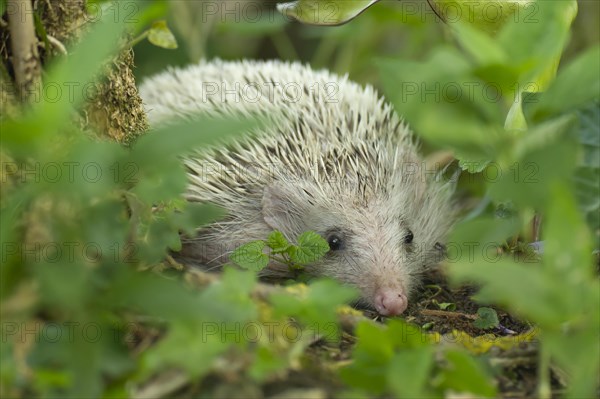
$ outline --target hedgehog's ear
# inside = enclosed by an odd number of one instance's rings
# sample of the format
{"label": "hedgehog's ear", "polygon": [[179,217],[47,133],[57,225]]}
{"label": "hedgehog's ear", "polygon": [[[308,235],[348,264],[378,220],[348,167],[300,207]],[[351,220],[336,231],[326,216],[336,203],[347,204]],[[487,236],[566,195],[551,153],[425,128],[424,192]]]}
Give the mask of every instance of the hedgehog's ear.
{"label": "hedgehog's ear", "polygon": [[302,232],[302,219],[306,205],[306,199],[302,190],[297,190],[292,185],[284,186],[273,181],[273,183],[265,187],[262,200],[262,211],[264,220],[268,226],[274,230],[278,230],[288,237],[292,237]]}

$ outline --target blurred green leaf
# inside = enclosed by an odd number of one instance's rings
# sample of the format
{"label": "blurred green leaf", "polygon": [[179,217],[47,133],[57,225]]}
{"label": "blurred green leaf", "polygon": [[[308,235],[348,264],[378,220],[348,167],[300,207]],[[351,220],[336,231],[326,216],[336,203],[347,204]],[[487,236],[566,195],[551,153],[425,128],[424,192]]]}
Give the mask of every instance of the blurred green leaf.
{"label": "blurred green leaf", "polygon": [[251,300],[251,294],[257,282],[256,273],[241,270],[231,267],[226,267],[223,271],[220,281],[213,283],[201,293],[200,300],[209,305],[209,310],[204,311],[201,317],[207,320],[213,320],[237,323],[247,322],[256,319],[258,315],[257,304]]}
{"label": "blurred green leaf", "polygon": [[268,266],[269,260],[269,256],[263,252],[267,244],[263,241],[253,241],[236,248],[230,256],[231,261],[235,262],[236,264],[245,269],[258,272]]}
{"label": "blurred green leaf", "polygon": [[498,36],[498,44],[507,51],[508,58],[513,65],[520,70],[519,86],[521,90],[531,84],[537,89],[532,91],[543,91],[554,77],[560,56],[566,44],[569,34],[570,25],[577,12],[577,4],[576,0],[558,1],[548,1],[533,0],[522,3],[523,11],[515,18],[509,18]]}
{"label": "blurred green leaf", "polygon": [[173,225],[184,232],[189,236],[194,236],[198,228],[211,222],[221,219],[224,215],[223,209],[214,205],[210,204],[187,203],[183,210],[175,212],[173,215]]}
{"label": "blurred green leaf", "polygon": [[430,379],[430,371],[433,366],[434,356],[434,351],[427,334],[422,332],[415,326],[398,319],[393,319],[388,322],[387,327],[377,325],[367,321],[359,323],[356,329],[357,343],[353,350],[353,363],[343,368],[340,373],[343,380],[353,387],[367,390],[375,395],[390,391],[395,393],[398,397],[419,397],[427,392],[427,384]]}
{"label": "blurred green leaf", "polygon": [[456,350],[446,350],[445,355],[446,365],[438,376],[436,384],[444,388],[445,391],[450,390],[463,393],[470,393],[480,397],[496,397],[496,389],[492,381],[486,374],[482,365],[468,354],[464,352]]}
{"label": "blurred green leaf", "polygon": [[600,316],[597,311],[600,306],[600,291],[597,283],[589,232],[578,209],[575,199],[569,187],[565,185],[557,185],[553,188],[546,215],[548,221],[545,230],[545,247],[543,259],[547,271],[546,278],[552,278],[561,283],[564,294],[555,294],[560,298],[563,322],[554,324],[541,325],[544,330],[544,342],[552,356],[572,377],[568,389],[567,397],[590,397],[597,388],[595,377],[600,369],[600,344],[597,339],[600,334]]}
{"label": "blurred green leaf", "polygon": [[493,92],[503,88],[492,86],[473,75],[475,69],[458,51],[448,48],[436,48],[425,62],[386,60],[378,63],[383,83],[388,97],[421,137],[437,146],[453,149],[469,160],[480,160],[482,164],[485,160],[494,159],[496,155],[505,145],[502,139],[504,132],[502,125],[504,118],[498,92],[492,98],[486,89],[491,87]]}
{"label": "blurred green leaf", "polygon": [[161,169],[163,160],[169,160],[182,155],[187,154],[217,143],[224,144],[244,132],[250,130],[256,126],[255,120],[249,119],[221,118],[204,117],[189,121],[184,121],[159,128],[144,135],[136,142],[132,152],[132,160],[140,165],[149,169],[154,165],[154,169]]}
{"label": "blurred green leaf", "polygon": [[79,319],[75,321],[66,321],[62,323],[54,323],[46,324],[38,336],[38,342],[31,355],[31,365],[37,368],[56,369],[59,365],[66,373],[41,373],[36,376],[38,383],[42,382],[48,385],[47,390],[62,397],[76,398],[100,396],[105,387],[104,376],[121,377],[132,370],[134,364],[124,350],[123,342],[118,339],[117,331],[107,323],[99,320],[87,319]]}
{"label": "blurred green leaf", "polygon": [[335,340],[339,339],[340,330],[338,324],[338,320],[336,316],[336,308],[355,298],[357,294],[354,288],[343,286],[334,280],[324,279],[315,282],[309,285],[307,293],[300,297],[279,293],[275,293],[270,296],[274,309],[275,316],[294,316],[310,330],[328,340]]}
{"label": "blurred green leaf", "polygon": [[179,48],[175,37],[168,27],[166,21],[155,21],[152,25],[149,31],[148,36],[149,41],[156,46],[167,49],[174,49]]}
{"label": "blurred green leaf", "polygon": [[560,323],[564,314],[569,311],[564,305],[559,294],[564,286],[561,282],[545,276],[543,270],[531,264],[519,264],[495,257],[492,262],[477,253],[469,260],[469,254],[463,252],[461,258],[450,265],[450,277],[453,282],[469,282],[483,285],[475,298],[482,303],[493,303],[508,309],[526,319],[534,320],[544,325],[550,325]]}
{"label": "blurred green leaf", "polygon": [[378,326],[372,323],[362,322],[357,325],[355,333],[358,340],[352,352],[353,363],[346,367],[340,370],[340,376],[350,386],[367,390],[374,394],[381,394],[386,390],[388,378],[387,375],[387,368],[394,355],[394,346],[388,335],[382,326]]}
{"label": "blurred green leaf", "polygon": [[[521,227],[518,219],[514,218],[505,219],[486,217],[478,217],[480,218],[457,224],[452,233],[449,242],[454,243],[464,249],[462,245],[467,243],[472,244],[477,243],[486,246],[491,244],[494,251],[497,247],[502,246],[506,239],[512,236]],[[452,245],[448,248],[452,251]]]}
{"label": "blurred green leaf", "polygon": [[534,0],[529,1],[509,0],[495,0],[484,2],[472,2],[468,0],[432,0],[429,4],[433,7],[438,15],[453,27],[460,24],[465,25],[469,24],[470,29],[476,29],[490,35],[494,35],[501,30],[507,20],[516,18],[516,16],[527,14],[527,10],[532,8]]}
{"label": "blurred green leaf", "polygon": [[[100,309],[102,305],[112,308],[121,308],[125,307],[141,312],[145,314],[162,318],[166,320],[176,320],[183,321],[196,320],[203,314],[209,314],[213,305],[209,302],[205,302],[200,294],[189,289],[183,288],[179,282],[169,280],[165,278],[148,273],[142,273],[126,268],[121,268],[113,272],[110,284],[97,294],[95,300]],[[141,256],[135,253],[132,258]]]}
{"label": "blurred green leaf", "polygon": [[538,121],[567,112],[572,111],[600,98],[600,77],[598,71],[600,71],[600,47],[596,46],[588,50],[566,66],[559,74],[555,81],[551,84],[547,91],[540,96],[539,100],[527,108],[526,116],[531,120]]}
{"label": "blurred green leaf", "polygon": [[478,64],[485,65],[501,64],[506,63],[507,59],[503,49],[492,39],[490,37],[465,23],[459,23],[452,26],[457,37],[461,45]]}
{"label": "blurred green leaf", "polygon": [[430,378],[430,374],[434,364],[434,350],[432,346],[425,346],[421,347],[404,349],[395,354],[387,368],[387,385],[391,391],[399,398],[417,398],[428,397],[433,394],[427,389]]}
{"label": "blurred green leaf", "polygon": [[61,129],[72,122],[70,115],[84,101],[84,93],[93,85],[97,78],[97,74],[103,65],[109,61],[111,55],[117,51],[123,32],[123,22],[111,18],[111,14],[106,13],[84,37],[82,41],[71,51],[69,57],[59,59],[49,67],[49,72],[45,78],[41,93],[45,93],[49,90],[59,90],[59,96],[55,99],[38,93],[38,98],[33,100],[33,108],[23,119],[17,120],[3,121],[2,143],[15,150],[21,146],[30,145],[37,138],[59,133]]}
{"label": "blurred green leaf", "polygon": [[205,320],[192,323],[186,323],[176,320],[171,325],[166,336],[142,355],[142,377],[147,377],[170,366],[182,369],[192,378],[196,379],[203,376],[210,371],[219,355],[223,354],[226,350],[232,346],[232,342],[226,340],[220,330],[221,324],[216,321]]}
{"label": "blurred green leaf", "polygon": [[[568,320],[592,312],[588,307],[594,305],[593,294],[588,284],[592,268],[589,234],[577,210],[573,196],[568,187],[560,184],[552,184],[549,193],[548,225],[544,235],[546,244],[542,264],[537,266],[513,263],[504,259],[486,259],[477,253],[473,258],[464,255],[450,266],[450,278],[455,281],[467,281],[484,284],[476,297],[485,303],[493,303],[501,305],[526,318],[536,322],[543,328],[555,329]],[[563,290],[572,290],[571,295],[562,295]]]}
{"label": "blurred green leaf", "polygon": [[268,376],[274,372],[284,369],[288,365],[283,358],[276,352],[276,348],[273,346],[260,346],[255,353],[255,359],[249,371],[250,376],[256,380],[261,381],[265,380]]}
{"label": "blurred green leaf", "polygon": [[380,0],[358,0],[354,1],[338,0],[300,0],[291,2],[278,4],[277,9],[285,15],[307,24],[322,25],[339,25],[347,22],[353,19],[367,8],[374,4]]}
{"label": "blurred green leaf", "polygon": [[[545,226],[545,242],[543,258],[544,264],[558,274],[565,285],[575,288],[589,280],[594,274],[594,268],[592,258],[592,249],[589,232],[578,209],[570,186],[556,184],[551,186],[551,195],[546,214],[547,222]],[[570,295],[565,297],[565,301],[570,298],[573,302],[573,309],[577,309],[575,304],[577,295]]]}
{"label": "blurred green leaf", "polygon": [[[519,206],[542,207],[550,196],[550,188],[553,183],[559,181],[569,181],[576,164],[577,144],[574,138],[569,133],[576,121],[572,116],[566,116],[548,121],[529,130],[523,138],[514,144],[510,158],[514,159],[514,163],[504,165],[500,164],[498,176],[488,180],[489,194],[494,200],[502,202],[510,200]],[[558,158],[562,162],[557,162]]]}

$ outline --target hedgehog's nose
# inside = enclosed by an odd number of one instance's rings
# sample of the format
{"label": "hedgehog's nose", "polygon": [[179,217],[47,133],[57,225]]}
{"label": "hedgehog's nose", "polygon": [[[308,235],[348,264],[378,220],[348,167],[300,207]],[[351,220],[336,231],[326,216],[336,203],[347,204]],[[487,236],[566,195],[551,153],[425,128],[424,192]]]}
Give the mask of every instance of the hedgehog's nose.
{"label": "hedgehog's nose", "polygon": [[404,312],[408,305],[408,300],[406,296],[401,292],[396,291],[387,289],[389,290],[383,290],[378,292],[375,297],[375,302],[374,304],[377,312],[384,316],[393,316],[398,315]]}

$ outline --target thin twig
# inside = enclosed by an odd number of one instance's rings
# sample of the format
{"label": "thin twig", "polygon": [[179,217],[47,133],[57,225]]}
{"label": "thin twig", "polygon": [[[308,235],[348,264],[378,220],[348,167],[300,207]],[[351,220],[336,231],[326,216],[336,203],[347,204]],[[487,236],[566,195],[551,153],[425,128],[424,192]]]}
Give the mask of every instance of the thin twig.
{"label": "thin twig", "polygon": [[438,310],[437,310],[424,309],[420,311],[421,314],[429,316],[443,317],[454,318],[466,318],[468,319],[475,320],[479,317],[478,316],[459,312],[454,312]]}

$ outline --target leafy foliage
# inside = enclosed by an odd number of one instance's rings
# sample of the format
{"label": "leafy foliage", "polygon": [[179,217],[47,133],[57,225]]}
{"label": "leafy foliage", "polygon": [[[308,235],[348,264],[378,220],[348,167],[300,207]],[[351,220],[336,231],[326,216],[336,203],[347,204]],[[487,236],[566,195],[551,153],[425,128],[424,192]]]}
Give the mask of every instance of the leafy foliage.
{"label": "leafy foliage", "polygon": [[[256,271],[260,271],[268,265],[270,261],[278,262],[288,266],[292,270],[301,270],[306,265],[315,262],[324,256],[329,250],[329,246],[325,240],[317,233],[308,231],[298,236],[298,245],[290,244],[281,232],[275,231],[268,236],[266,241],[260,240],[250,242],[239,247],[230,256],[231,260],[243,268]],[[270,250],[270,255],[263,252],[267,246]]]}
{"label": "leafy foliage", "polygon": [[470,392],[482,397],[494,397],[497,391],[484,370],[480,367],[479,363],[464,352],[454,349],[446,349],[443,353],[446,364],[441,367],[436,366],[435,357],[438,356],[434,343],[436,339],[434,335],[422,333],[417,327],[398,320],[391,320],[385,329],[367,322],[360,323],[356,332],[358,341],[353,353],[354,362],[341,371],[342,378],[351,386],[379,394],[392,391],[397,398],[428,397],[450,390],[457,392]]}
{"label": "leafy foliage", "polygon": [[474,325],[479,328],[486,329],[497,327],[499,323],[498,316],[495,310],[487,307],[482,307],[477,310],[478,318],[474,321]]}
{"label": "leafy foliage", "polygon": [[[342,336],[338,320],[340,306],[356,298],[356,291],[329,280],[289,286],[258,300],[256,273],[274,261],[299,271],[328,252],[328,244],[314,232],[305,232],[292,244],[279,231],[238,248],[230,258],[245,271],[227,267],[219,280],[198,291],[167,275],[149,271],[166,259],[169,250],[181,249],[180,230],[192,235],[196,228],[222,216],[215,206],[190,204],[181,199],[187,179],[178,158],[194,148],[226,143],[255,122],[231,119],[203,119],[144,134],[131,148],[85,136],[72,125],[70,115],[84,104],[85,94],[78,90],[53,102],[43,97],[17,119],[2,119],[2,192],[0,217],[2,325],[3,346],[0,357],[0,390],[16,397],[127,397],[166,369],[177,370],[195,381],[229,366],[226,359],[242,359],[235,365],[244,378],[263,382],[299,365],[308,346],[319,340],[335,342]],[[540,327],[540,396],[548,392],[549,360],[566,372],[568,387],[565,397],[592,397],[596,391],[599,368],[600,300],[592,250],[598,248],[600,172],[598,46],[590,48],[557,69],[577,3],[573,1],[496,2],[511,12],[496,20],[478,19],[482,11],[470,2],[439,0],[431,3],[445,20],[455,44],[426,45],[441,35],[406,9],[399,11],[376,1],[352,2],[329,1],[323,12],[336,5],[333,23],[346,22],[370,7],[348,27],[304,31],[309,40],[320,40],[312,64],[325,65],[333,53],[331,68],[376,80],[365,66],[381,51],[374,43],[389,43],[381,28],[407,23],[411,28],[404,58],[377,60],[385,93],[428,145],[452,150],[468,177],[483,177],[474,187],[482,202],[454,230],[449,249],[449,272],[453,282],[479,283],[478,302],[498,305]],[[493,398],[497,392],[484,361],[454,346],[439,345],[440,337],[397,319],[384,325],[361,321],[356,330],[357,342],[349,362],[337,372],[355,394],[403,397],[446,396],[452,391]],[[102,64],[116,51],[125,23],[114,17],[112,2],[88,1],[99,22],[68,56],[47,67],[46,87],[93,83]],[[196,34],[193,23],[182,20],[163,22],[168,2],[156,1],[144,8],[129,31],[163,48],[198,49],[208,33]],[[232,24],[211,20],[201,25],[235,37],[232,46],[214,45],[224,56],[238,56],[253,51],[247,40],[267,38],[283,58],[296,58],[293,42],[286,42],[284,19]],[[533,213],[543,215],[544,254],[516,261],[498,255],[510,237],[524,234]],[[304,20],[325,1],[299,1],[287,6],[287,15]],[[498,314],[482,306],[476,326],[488,329],[498,324]],[[456,5],[468,17],[453,21],[446,12]],[[454,310],[454,303],[438,303],[439,309]],[[327,22],[318,13],[312,22]]]}

